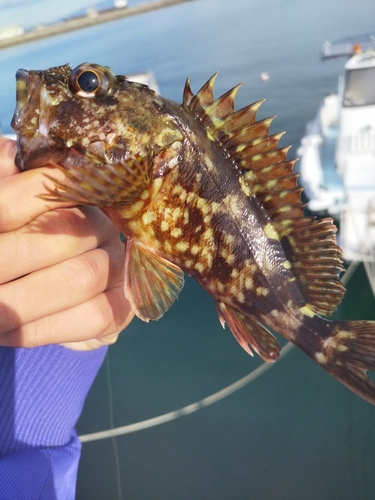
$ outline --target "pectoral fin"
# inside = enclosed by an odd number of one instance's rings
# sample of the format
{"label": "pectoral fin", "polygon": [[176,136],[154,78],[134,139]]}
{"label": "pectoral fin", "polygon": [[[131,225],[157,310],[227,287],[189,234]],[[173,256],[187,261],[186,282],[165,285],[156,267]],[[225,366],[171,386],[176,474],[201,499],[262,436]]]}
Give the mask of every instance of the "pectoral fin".
{"label": "pectoral fin", "polygon": [[225,304],[221,301],[217,307],[219,318],[223,327],[227,323],[233,335],[239,343],[248,354],[253,355],[250,347],[262,357],[262,359],[268,362],[274,362],[279,358],[280,346],[275,337],[271,334],[267,328],[254,317],[244,314]]}
{"label": "pectoral fin", "polygon": [[144,321],[157,320],[167,311],[176,299],[184,284],[184,273],[179,267],[164,259],[145,246],[137,242],[128,239],[126,243],[125,266],[125,276],[124,287],[125,295],[129,301],[135,314]]}
{"label": "pectoral fin", "polygon": [[120,207],[128,205],[138,200],[143,192],[151,186],[153,181],[152,171],[153,167],[153,152],[149,151],[147,156],[136,155],[115,163],[103,163],[101,159],[88,155],[79,158],[73,168],[69,168],[63,165],[56,164],[56,167],[65,173],[64,181],[59,181],[51,175],[45,174],[47,178],[53,181],[55,188],[46,187],[47,193],[40,196],[43,200],[54,201],[70,201],[81,204],[103,207]]}

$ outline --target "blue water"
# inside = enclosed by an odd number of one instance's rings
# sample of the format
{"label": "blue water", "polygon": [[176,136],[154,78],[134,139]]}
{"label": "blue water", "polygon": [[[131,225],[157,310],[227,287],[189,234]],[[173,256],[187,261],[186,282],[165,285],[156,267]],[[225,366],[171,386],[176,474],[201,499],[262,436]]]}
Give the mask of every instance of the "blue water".
{"label": "blue water", "polygon": [[[202,500],[333,499],[348,500],[375,499],[375,410],[338,384],[295,348],[289,355],[254,383],[221,402],[179,420],[117,439],[122,486],[122,498],[136,500]],[[109,65],[116,73],[129,74],[152,70],[164,96],[180,101],[185,78],[189,75],[195,91],[218,69],[217,95],[241,81],[245,82],[238,96],[238,107],[263,98],[267,99],[259,116],[277,115],[272,131],[287,130],[282,143],[292,145],[291,157],[295,154],[306,124],[314,115],[323,96],[335,90],[342,60],[321,63],[317,57],[323,41],[374,30],[375,6],[373,0],[344,1],[340,0],[197,0],[176,7],[1,51],[0,120],[4,132],[10,132],[9,124],[14,108],[14,74],[18,68],[41,69],[69,62],[74,65],[87,61]],[[245,375],[261,363],[248,357],[227,332],[220,327],[212,300],[189,278],[186,286],[177,302],[161,321],[147,325],[135,320],[110,351],[114,426],[120,426],[150,418],[184,406],[211,394]],[[112,441],[84,444],[76,498],[94,500],[117,498],[116,469]],[[94,385],[78,427],[80,434],[102,430],[110,425],[107,376],[105,366]],[[54,20],[55,1],[0,2],[0,26],[6,17],[16,24],[26,19],[33,23],[39,6],[40,23]],[[364,274],[359,272],[339,314],[348,318],[375,317],[374,308]],[[69,0],[63,6],[74,12],[89,3]],[[260,80],[261,72],[267,72],[271,78],[265,83]],[[66,14],[59,3],[59,16]]]}

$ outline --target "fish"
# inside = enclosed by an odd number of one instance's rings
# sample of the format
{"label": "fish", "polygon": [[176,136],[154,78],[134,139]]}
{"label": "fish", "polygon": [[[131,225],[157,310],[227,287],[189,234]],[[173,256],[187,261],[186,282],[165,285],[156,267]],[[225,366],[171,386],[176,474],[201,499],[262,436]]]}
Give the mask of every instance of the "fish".
{"label": "fish", "polygon": [[278,333],[298,347],[331,375],[366,401],[375,404],[375,384],[367,375],[367,370],[375,370],[375,321],[331,321],[327,319],[342,301],[345,291],[339,277],[344,268],[340,249],[336,242],[336,228],[331,218],[319,219],[305,215],[294,161],[287,158],[289,148],[278,146],[283,133],[269,133],[273,117],[258,120],[257,113],[263,101],[258,101],[239,110],[235,109],[235,99],[241,83],[219,97],[214,97],[215,74],[194,94],[188,77],[183,92],[182,104],[163,97],[142,84],[134,82],[102,65],[84,63],[72,68],[69,64],[44,70],[19,70],[16,75],[16,106],[11,126],[17,135],[16,165],[21,171],[48,165],[64,172],[64,181],[53,177],[53,168],[47,176],[54,181],[54,187],[39,195],[44,199],[99,207],[125,236],[124,293],[136,315],[143,321],[158,320],[170,308],[184,285],[185,273],[195,278],[214,300],[221,325],[227,325],[242,348],[252,356],[255,351],[265,362],[276,362],[281,346],[273,333]]}

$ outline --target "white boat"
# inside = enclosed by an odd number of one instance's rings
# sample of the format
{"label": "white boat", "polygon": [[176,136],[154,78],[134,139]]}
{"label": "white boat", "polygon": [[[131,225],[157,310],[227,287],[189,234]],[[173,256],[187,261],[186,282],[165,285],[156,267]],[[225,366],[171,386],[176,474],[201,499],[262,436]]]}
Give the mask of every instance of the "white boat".
{"label": "white boat", "polygon": [[[308,199],[308,208],[314,213],[330,215],[340,223],[340,241],[345,261],[363,261],[367,267],[373,267],[375,260],[375,37],[367,34],[366,39],[365,50],[351,37],[351,56],[344,66],[344,74],[339,77],[338,93],[325,97],[314,120],[309,122],[299,148],[301,181],[306,187],[305,193]],[[323,44],[323,58],[349,54],[349,42],[341,41]],[[375,272],[369,268],[368,272],[373,275],[373,288],[375,293]]]}

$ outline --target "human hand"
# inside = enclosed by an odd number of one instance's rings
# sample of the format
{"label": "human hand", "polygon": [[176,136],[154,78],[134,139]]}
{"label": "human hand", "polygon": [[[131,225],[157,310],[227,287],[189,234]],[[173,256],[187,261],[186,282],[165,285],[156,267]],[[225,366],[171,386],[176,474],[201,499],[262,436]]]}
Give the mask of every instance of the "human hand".
{"label": "human hand", "polygon": [[[62,344],[73,349],[84,350],[92,349],[115,342],[121,330],[127,326],[134,316],[123,292],[123,261],[124,247],[119,237],[119,232],[100,210],[92,207],[73,207],[66,203],[47,202],[36,197],[44,191],[48,182],[43,174],[48,167],[19,173],[14,164],[15,142],[0,137],[0,346],[31,347],[49,344]],[[57,178],[62,174],[55,169],[53,175]]]}

